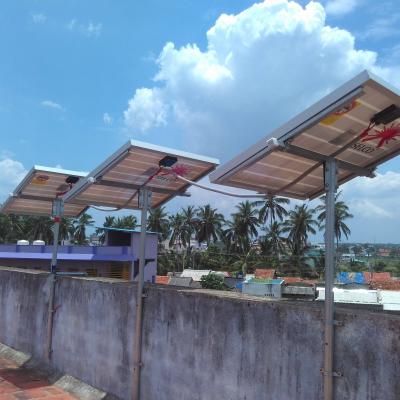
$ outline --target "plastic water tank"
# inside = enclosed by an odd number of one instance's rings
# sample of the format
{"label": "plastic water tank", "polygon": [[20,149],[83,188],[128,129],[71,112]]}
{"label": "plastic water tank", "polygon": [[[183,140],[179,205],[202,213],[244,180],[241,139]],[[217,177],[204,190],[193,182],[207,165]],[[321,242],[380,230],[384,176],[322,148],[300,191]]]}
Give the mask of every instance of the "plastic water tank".
{"label": "plastic water tank", "polygon": [[36,245],[45,245],[45,242],[42,240],[36,240],[31,244]]}
{"label": "plastic water tank", "polygon": [[17,245],[29,245],[29,241],[27,240],[18,240],[17,243]]}

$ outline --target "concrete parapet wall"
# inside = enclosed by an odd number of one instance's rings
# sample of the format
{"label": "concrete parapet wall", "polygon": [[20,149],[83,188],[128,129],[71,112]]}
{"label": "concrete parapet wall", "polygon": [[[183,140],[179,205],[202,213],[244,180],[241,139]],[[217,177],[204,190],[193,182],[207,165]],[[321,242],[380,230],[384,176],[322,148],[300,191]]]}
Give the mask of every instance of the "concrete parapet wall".
{"label": "concrete parapet wall", "polygon": [[[322,399],[323,331],[322,304],[266,300],[228,293],[200,290],[181,290],[165,286],[148,285],[143,330],[142,400],[307,400]],[[135,284],[110,279],[58,278],[55,301],[57,308],[54,324],[52,364],[56,369],[76,377],[100,389],[129,400],[132,371],[132,356],[135,304]],[[400,315],[352,308],[347,309],[339,308],[336,319],[344,324],[336,328],[336,370],[343,373],[343,378],[335,378],[336,390],[335,399],[368,400],[398,400],[400,396]],[[0,341],[19,350],[33,354],[35,358],[43,358],[47,315],[48,274],[0,268]]]}

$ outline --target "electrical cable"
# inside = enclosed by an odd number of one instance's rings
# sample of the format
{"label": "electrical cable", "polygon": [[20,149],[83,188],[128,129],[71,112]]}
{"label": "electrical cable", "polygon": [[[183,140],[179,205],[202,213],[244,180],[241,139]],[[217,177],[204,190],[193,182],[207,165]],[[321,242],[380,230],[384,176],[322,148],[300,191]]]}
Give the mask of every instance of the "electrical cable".
{"label": "electrical cable", "polygon": [[118,207],[112,208],[103,208],[92,205],[90,207],[96,210],[101,211],[107,212],[114,211],[118,211],[126,207],[133,199],[137,195],[141,188],[147,185],[153,178],[157,176],[162,172],[167,172],[161,175],[166,175],[170,174],[183,181],[189,184],[200,188],[205,190],[228,196],[240,198],[266,198],[266,194],[243,194],[228,192],[218,189],[213,188],[197,183],[186,178],[174,171],[174,168],[168,167],[159,167],[157,171],[146,180],[133,194],[124,204]]}
{"label": "electrical cable", "polygon": [[195,182],[183,177],[184,176],[182,176],[175,173],[173,174],[179,179],[194,186],[198,187],[202,189],[217,193],[228,196],[242,198],[266,198],[267,194],[243,194],[227,192],[222,190],[212,188]]}
{"label": "electrical cable", "polygon": [[96,210],[105,212],[118,211],[125,208],[134,198],[144,186],[148,184],[155,176],[159,175],[163,168],[159,167],[155,173],[153,174],[137,189],[135,191],[125,203],[118,207],[105,209],[103,208],[92,205],[90,205],[90,207]]}

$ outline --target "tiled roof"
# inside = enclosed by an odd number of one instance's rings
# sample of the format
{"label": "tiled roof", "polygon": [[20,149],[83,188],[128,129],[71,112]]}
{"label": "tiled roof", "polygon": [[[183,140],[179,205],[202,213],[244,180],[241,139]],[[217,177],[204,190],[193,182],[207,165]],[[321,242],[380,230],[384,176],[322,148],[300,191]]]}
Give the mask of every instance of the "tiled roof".
{"label": "tiled roof", "polygon": [[313,285],[317,283],[317,280],[304,279],[299,277],[282,277],[282,280],[283,278],[285,284],[291,284],[298,283],[310,285]]}
{"label": "tiled roof", "polygon": [[275,270],[273,269],[256,269],[255,272],[255,278],[264,279],[274,279],[275,277]]}
{"label": "tiled roof", "polygon": [[368,282],[377,282],[392,281],[392,277],[391,277],[390,273],[386,272],[375,272],[371,274],[368,272],[364,272],[365,281]]}
{"label": "tiled roof", "polygon": [[156,278],[156,283],[159,284],[168,284],[170,280],[170,277],[169,276],[165,276],[157,275]]}

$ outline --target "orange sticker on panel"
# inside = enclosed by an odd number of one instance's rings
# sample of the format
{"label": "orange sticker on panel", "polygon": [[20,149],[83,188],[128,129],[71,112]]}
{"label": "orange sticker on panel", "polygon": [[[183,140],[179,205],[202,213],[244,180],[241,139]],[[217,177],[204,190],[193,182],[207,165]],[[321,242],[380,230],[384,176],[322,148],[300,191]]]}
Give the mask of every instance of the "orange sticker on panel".
{"label": "orange sticker on panel", "polygon": [[39,185],[45,185],[50,178],[49,176],[45,175],[36,175],[32,180],[32,184]]}
{"label": "orange sticker on panel", "polygon": [[321,121],[321,124],[327,125],[331,125],[338,121],[339,120],[346,114],[360,105],[361,104],[357,101],[355,100],[350,103],[335,112],[331,114]]}

